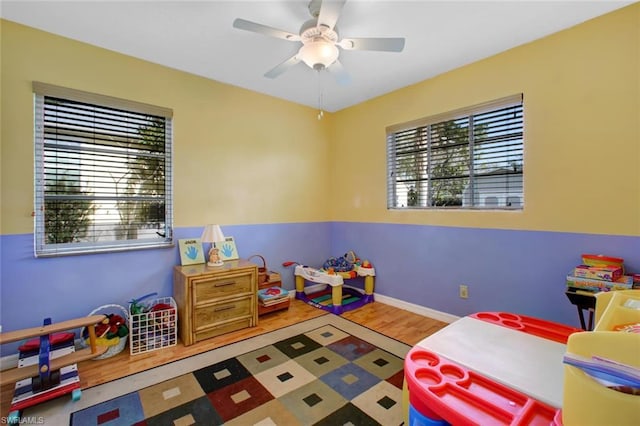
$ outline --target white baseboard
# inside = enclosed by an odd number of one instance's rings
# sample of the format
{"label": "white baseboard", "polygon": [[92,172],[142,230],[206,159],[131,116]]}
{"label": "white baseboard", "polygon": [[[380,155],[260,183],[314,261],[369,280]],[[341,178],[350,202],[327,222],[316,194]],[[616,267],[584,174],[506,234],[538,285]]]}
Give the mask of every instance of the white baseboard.
{"label": "white baseboard", "polygon": [[451,323],[461,318],[454,315],[439,311],[419,305],[414,304],[390,297],[374,293],[374,300],[381,303],[386,304],[424,316],[448,323]]}
{"label": "white baseboard", "polygon": [[[378,302],[399,308],[414,313],[448,323],[451,323],[461,318],[454,315],[439,311],[419,305],[414,304],[390,297],[374,293],[374,300]],[[327,284],[314,284],[312,285],[307,285],[303,288],[307,294],[323,290]],[[293,297],[295,296],[295,290],[291,290],[289,294]]]}

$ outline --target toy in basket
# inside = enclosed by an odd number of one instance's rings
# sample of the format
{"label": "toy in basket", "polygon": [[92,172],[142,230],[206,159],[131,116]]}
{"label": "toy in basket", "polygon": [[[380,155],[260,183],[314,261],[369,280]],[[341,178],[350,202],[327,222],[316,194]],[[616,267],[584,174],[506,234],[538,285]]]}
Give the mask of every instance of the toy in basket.
{"label": "toy in basket", "polygon": [[177,345],[177,305],[172,297],[168,297],[152,299],[158,293],[152,293],[133,300],[129,304],[130,352],[133,355],[147,352],[171,346]]}
{"label": "toy in basket", "polygon": [[[99,346],[107,346],[107,351],[92,359],[99,360],[109,358],[115,356],[123,350],[128,340],[129,329],[128,328],[128,315],[127,311],[123,306],[115,304],[107,304],[99,307],[90,312],[89,316],[101,314],[107,316],[102,322],[95,325],[96,341]],[[89,332],[86,326],[82,330],[81,347],[89,347]]]}

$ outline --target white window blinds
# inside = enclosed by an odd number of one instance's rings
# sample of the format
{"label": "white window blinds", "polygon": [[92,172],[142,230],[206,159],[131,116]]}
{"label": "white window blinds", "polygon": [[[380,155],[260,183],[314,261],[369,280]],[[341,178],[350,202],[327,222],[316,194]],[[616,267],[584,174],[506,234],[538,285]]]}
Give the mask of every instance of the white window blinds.
{"label": "white window blinds", "polygon": [[521,94],[468,108],[387,128],[387,147],[388,177],[387,181],[388,209],[416,208],[503,209],[522,209],[524,205],[523,179],[524,173],[523,103]]}
{"label": "white window blinds", "polygon": [[35,256],[47,256],[168,246],[172,245],[172,119],[170,110],[103,96],[38,83],[34,83],[35,101]]}

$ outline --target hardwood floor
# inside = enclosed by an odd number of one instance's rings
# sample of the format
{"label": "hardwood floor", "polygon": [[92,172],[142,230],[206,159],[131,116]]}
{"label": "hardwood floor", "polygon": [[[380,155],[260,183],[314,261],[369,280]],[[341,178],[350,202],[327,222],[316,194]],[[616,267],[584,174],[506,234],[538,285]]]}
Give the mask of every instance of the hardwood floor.
{"label": "hardwood floor", "polygon": [[[332,315],[324,311],[310,306],[298,300],[293,300],[289,309],[268,314],[260,317],[258,326],[215,337],[186,347],[179,342],[176,346],[144,354],[130,356],[128,347],[118,355],[104,360],[89,360],[78,364],[82,388],[88,388],[142,371],[219,347],[323,315]],[[342,317],[412,346],[448,324],[381,303],[375,302],[343,314]],[[7,416],[14,386],[14,384],[8,384],[1,388],[1,416]]]}
{"label": "hardwood floor", "polygon": [[385,335],[412,346],[416,344],[428,336],[445,327],[448,323],[443,322],[388,305],[375,302],[352,311],[341,314],[343,318],[347,319]]}

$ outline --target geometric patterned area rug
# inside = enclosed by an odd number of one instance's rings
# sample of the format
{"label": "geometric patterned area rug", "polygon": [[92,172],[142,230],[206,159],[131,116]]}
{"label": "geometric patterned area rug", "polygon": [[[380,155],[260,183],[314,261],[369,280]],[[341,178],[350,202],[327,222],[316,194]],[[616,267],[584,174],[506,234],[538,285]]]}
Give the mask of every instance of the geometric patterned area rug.
{"label": "geometric patterned area rug", "polygon": [[[188,359],[189,371],[181,373],[180,368],[174,368],[175,374],[149,386],[141,386],[129,392],[122,386],[122,394],[107,399],[109,392],[102,392],[104,400],[81,409],[77,404],[66,423],[75,426],[98,425],[297,425],[400,425],[403,421],[402,400],[403,360],[410,347],[337,316],[330,314],[214,350]],[[144,383],[140,378],[131,377],[120,380]],[[154,369],[142,374],[160,377]]]}

